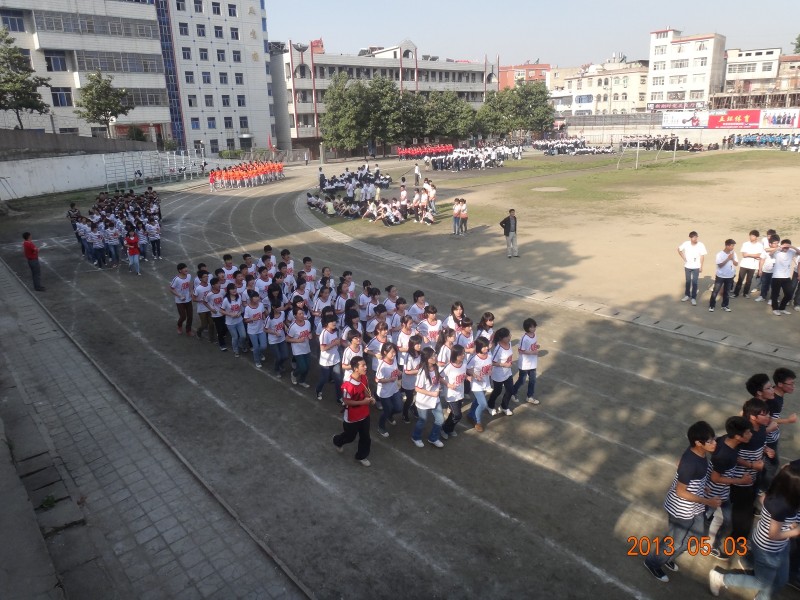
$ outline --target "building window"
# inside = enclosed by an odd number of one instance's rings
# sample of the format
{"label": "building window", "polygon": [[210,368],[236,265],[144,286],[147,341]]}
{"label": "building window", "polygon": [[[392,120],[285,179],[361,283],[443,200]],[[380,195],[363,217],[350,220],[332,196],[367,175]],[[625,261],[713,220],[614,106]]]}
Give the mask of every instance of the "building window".
{"label": "building window", "polygon": [[667,46],[665,45],[654,46],[654,55],[662,55],[666,54]]}
{"label": "building window", "polygon": [[79,128],[75,127],[73,128],[59,128],[59,133],[62,134],[69,134],[78,135],[79,133]]}
{"label": "building window", "polygon": [[224,124],[224,128],[227,129],[233,129],[233,118],[230,116],[226,116],[223,118]]}
{"label": "building window", "polygon": [[241,61],[241,51],[237,50],[232,50],[232,61],[236,63],[240,63]]}
{"label": "building window", "polygon": [[206,37],[206,29],[204,24],[197,24],[196,28],[197,32],[197,37]]}
{"label": "building window", "polygon": [[262,31],[265,32],[267,31],[267,19],[264,17],[262,17]]}
{"label": "building window", "polygon": [[639,95],[639,100],[640,102],[644,102],[646,99],[646,93],[644,92],[640,92]]}
{"label": "building window", "polygon": [[644,76],[640,76],[640,85],[646,85],[647,83],[647,77],[643,75]]}
{"label": "building window", "polygon": [[628,98],[628,97],[627,93],[622,93],[621,95],[621,99],[622,101],[626,101]]}
{"label": "building window", "polygon": [[202,83],[205,84],[211,84],[211,72],[202,72],[201,77],[202,75]]}
{"label": "building window", "polygon": [[657,61],[653,63],[653,65],[652,70],[656,71],[661,70],[665,70],[666,68],[666,62],[664,61]]}
{"label": "building window", "polygon": [[693,83],[704,83],[705,81],[705,74],[701,73],[702,74],[694,74],[692,80]]}
{"label": "building window", "polygon": [[236,85],[243,85],[244,83],[244,78],[243,73],[235,73],[235,81]]}
{"label": "building window", "polygon": [[233,138],[227,138],[226,141],[226,145],[228,150],[235,150],[235,139]]}
{"label": "building window", "polygon": [[689,63],[688,59],[684,59],[680,60],[675,60],[671,61],[670,66],[672,69],[687,68],[688,68],[689,64]]}
{"label": "building window", "polygon": [[194,72],[192,71],[186,71],[185,74],[185,82],[188,84],[194,84]]}
{"label": "building window", "polygon": [[216,118],[214,117],[207,117],[207,128],[210,129],[216,129]]}
{"label": "building window", "polygon": [[613,96],[613,101],[619,101],[619,95],[618,93],[614,93]]}
{"label": "building window", "polygon": [[182,58],[185,60],[191,60],[191,48],[187,47],[182,47]]}
{"label": "building window", "polygon": [[696,43],[696,48],[694,48],[698,51],[702,51],[707,50],[707,43],[704,41],[700,41]]}
{"label": "building window", "polygon": [[228,83],[228,73],[226,72],[220,72],[219,75],[219,83],[222,85],[227,85]]}
{"label": "building window", "polygon": [[182,22],[180,23],[179,24],[179,34],[183,36],[188,36],[189,34],[189,28],[188,23],[184,23]]}
{"label": "building window", "polygon": [[664,85],[665,81],[665,77],[664,76],[661,76],[657,77],[653,77],[652,81],[652,85],[655,86],[659,86]]}
{"label": "building window", "polygon": [[203,4],[202,0],[194,0],[194,9],[195,13],[202,13],[203,11]]}
{"label": "building window", "polygon": [[199,56],[200,60],[207,61],[208,59],[208,49],[206,48],[200,48],[199,51]]}
{"label": "building window", "polygon": [[192,130],[199,130],[200,128],[200,122],[199,117],[192,117],[190,121]]}
{"label": "building window", "polygon": [[195,95],[188,95],[188,106],[191,107],[197,107],[197,96]]}
{"label": "building window", "polygon": [[219,141],[216,139],[211,139],[209,144],[210,152],[215,154],[219,152]]}
{"label": "building window", "polygon": [[239,40],[239,29],[237,28],[232,28],[234,27],[230,28],[230,36],[232,40]]}
{"label": "building window", "polygon": [[208,95],[208,94],[204,96],[205,107],[212,107],[214,106],[214,102],[213,95]]}
{"label": "building window", "polygon": [[237,17],[237,6],[234,4],[228,4],[228,13],[230,17]]}
{"label": "building window", "polygon": [[687,44],[678,44],[676,47],[676,52],[679,53],[685,53],[687,50]]}
{"label": "building window", "polygon": [[22,11],[10,10],[1,10],[0,15],[3,26],[12,32],[26,32]]}
{"label": "building window", "polygon": [[613,85],[618,85],[620,84],[620,80],[619,77],[614,77],[613,80]]}
{"label": "building window", "polygon": [[241,107],[245,107],[246,105],[246,100],[245,95],[237,95],[237,106]]}
{"label": "building window", "polygon": [[659,101],[663,100],[663,92],[652,92],[650,97],[651,101]]}
{"label": "building window", "polygon": [[685,75],[676,75],[674,76],[670,76],[669,81],[670,85],[674,85],[685,84],[687,81],[687,76]]}
{"label": "building window", "polygon": [[67,71],[66,58],[65,52],[61,51],[45,51],[46,70],[49,72],[54,72]]}
{"label": "building window", "polygon": [[186,5],[185,0],[176,0],[176,9],[179,11],[185,11],[186,9]]}
{"label": "building window", "polygon": [[765,62],[763,63],[762,64],[762,72],[771,72],[773,68],[773,64],[770,62]]}
{"label": "building window", "polygon": [[69,107],[73,106],[72,91],[70,87],[51,87],[52,105],[56,107]]}
{"label": "building window", "polygon": [[214,26],[214,37],[218,39],[222,39],[224,38],[224,34],[223,27],[221,26]]}
{"label": "building window", "polygon": [[656,34],[656,39],[666,39],[668,36],[668,32],[666,31],[661,31]]}
{"label": "building window", "polygon": [[267,92],[270,97],[273,95],[272,86],[271,82],[270,84],[269,82],[267,85]]}
{"label": "building window", "polygon": [[212,14],[215,15],[221,15],[221,6],[220,2],[212,2]]}
{"label": "building window", "polygon": [[702,57],[698,58],[695,58],[693,62],[693,66],[696,67],[703,67],[707,66],[707,57]]}
{"label": "building window", "polygon": [[667,93],[667,100],[672,101],[681,101],[685,100],[686,92],[684,91],[673,91]]}
{"label": "building window", "polygon": [[222,106],[225,107],[230,107],[230,95],[222,95],[221,100],[222,98]]}
{"label": "building window", "polygon": [[737,64],[728,64],[728,73],[752,73],[756,72],[756,63],[741,63]]}
{"label": "building window", "polygon": [[217,52],[217,61],[220,62],[225,62],[226,60],[225,50],[222,50],[218,49]]}
{"label": "building window", "polygon": [[690,92],[689,99],[692,100],[702,100],[704,97],[704,90],[693,90],[691,91]]}
{"label": "building window", "polygon": [[243,129],[247,129],[249,127],[248,122],[248,117],[246,116],[240,116],[239,119],[239,127]]}

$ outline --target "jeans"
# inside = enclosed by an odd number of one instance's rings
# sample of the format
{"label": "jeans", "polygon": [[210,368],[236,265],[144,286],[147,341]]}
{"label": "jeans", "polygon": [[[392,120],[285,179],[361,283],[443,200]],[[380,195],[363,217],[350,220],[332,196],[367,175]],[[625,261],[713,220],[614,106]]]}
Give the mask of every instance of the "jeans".
{"label": "jeans", "polygon": [[691,298],[696,299],[698,286],[698,282],[700,270],[699,268],[688,268],[684,267],[685,275],[685,296],[689,296]]}
{"label": "jeans", "polygon": [[38,259],[27,260],[32,276],[35,291],[36,290],[40,290],[44,287],[41,284],[41,271],[40,264]]}
{"label": "jeans", "polygon": [[147,251],[148,245],[146,241],[145,243],[141,243],[139,244],[139,248],[142,260],[146,260],[147,255]]}
{"label": "jeans", "polygon": [[[724,551],[723,542],[729,535],[731,530],[732,516],[732,505],[729,497],[722,504],[719,509],[723,518],[722,524],[716,534],[712,547],[720,551]],[[713,520],[716,509],[710,507],[706,507],[705,515],[706,521],[706,536]]]}
{"label": "jeans", "polygon": [[105,248],[103,247],[98,248],[94,247],[92,251],[92,255],[95,263],[96,262],[98,267],[102,267],[105,266]]}
{"label": "jeans", "polygon": [[778,552],[768,552],[751,543],[747,546],[751,548],[754,561],[755,576],[737,573],[725,574],[723,580],[725,586],[759,590],[755,600],[769,600],[783,588],[789,579],[789,546]]}
{"label": "jeans", "polygon": [[511,232],[506,236],[507,254],[508,257],[514,256],[518,256],[517,239],[516,232]]}
{"label": "jeans", "polygon": [[513,384],[513,377],[509,376],[505,381],[492,381],[493,385],[493,389],[488,400],[488,406],[491,410],[495,408],[496,399],[498,398],[501,392],[504,392],[501,404],[502,409],[508,409],[510,398],[512,396]]}
{"label": "jeans", "polygon": [[334,385],[337,400],[341,401],[342,396],[341,385],[343,380],[341,368],[341,364],[339,363],[332,366],[319,365],[319,379],[316,388],[316,392],[317,394],[321,393],[323,388],[328,382],[332,381]]}
{"label": "jeans", "polygon": [[192,302],[188,302],[184,303],[176,303],[176,308],[177,308],[179,317],[177,323],[178,328],[181,328],[184,322],[186,323],[186,333],[191,332],[192,328],[193,314],[193,306]]}
{"label": "jeans", "polygon": [[155,257],[161,258],[161,248],[160,239],[150,240],[150,242],[154,259]]}
{"label": "jeans", "polygon": [[760,294],[763,299],[766,300],[768,299],[771,289],[771,285],[773,273],[762,272],[761,279]]}
{"label": "jeans", "polygon": [[265,354],[267,346],[267,340],[266,333],[262,331],[256,334],[248,334],[252,347],[253,356],[255,364],[260,364],[262,361],[262,356]]}
{"label": "jeans", "polygon": [[296,367],[293,373],[299,384],[300,383],[304,383],[309,370],[309,360],[310,354],[296,354],[294,357]]}
{"label": "jeans", "polygon": [[445,433],[449,434],[453,432],[455,428],[462,418],[462,410],[463,400],[458,400],[456,401],[448,401],[448,405],[450,409],[450,412],[442,428]]}
{"label": "jeans", "polygon": [[453,234],[458,234],[460,231],[460,224],[461,220],[460,217],[453,217]]}
{"label": "jeans", "polygon": [[106,249],[108,253],[110,261],[113,265],[119,263],[119,244],[106,244]]}
{"label": "jeans", "polygon": [[515,397],[519,390],[525,382],[526,378],[528,378],[527,393],[527,398],[533,398],[534,396],[536,379],[536,369],[523,370],[521,368],[518,372],[518,378],[513,388],[513,394]]}
{"label": "jeans", "polygon": [[288,357],[288,349],[284,340],[278,343],[270,343],[269,345],[270,351],[274,358],[274,371],[276,374],[280,372],[282,366]]}
{"label": "jeans", "polygon": [[140,265],[139,258],[140,258],[138,254],[134,255],[132,253],[129,257],[129,271],[135,272],[136,274],[140,274]]}
{"label": "jeans", "polygon": [[429,442],[434,442],[438,440],[442,425],[444,421],[443,412],[441,406],[437,403],[436,407],[429,409],[424,409],[417,407],[418,414],[418,418],[413,430],[412,435],[412,440],[421,440],[422,432],[426,422],[427,418],[429,412],[433,414],[434,424],[428,438]]}
{"label": "jeans", "polygon": [[461,217],[460,222],[460,232],[462,233],[466,233],[468,229],[468,218],[466,217]]}
{"label": "jeans", "polygon": [[355,456],[355,460],[364,460],[369,456],[371,444],[370,431],[370,417],[368,414],[365,419],[352,423],[343,421],[343,433],[333,436],[333,444],[340,448],[346,444],[355,440],[356,436],[359,437],[357,450]]}
{"label": "jeans", "polygon": [[756,269],[752,268],[739,268],[739,274],[733,293],[734,296],[738,296],[741,290],[746,297],[750,292],[752,281]]}
{"label": "jeans", "polygon": [[402,413],[403,405],[403,400],[401,392],[399,391],[388,397],[383,397],[377,396],[383,409],[382,413],[379,419],[378,428],[380,430],[385,430],[387,421],[392,421],[394,414]]}
{"label": "jeans", "polygon": [[716,299],[721,289],[722,291],[722,308],[729,306],[730,293],[733,282],[733,278],[724,278],[716,276],[710,300],[709,307],[714,308],[716,304]]}
{"label": "jeans", "polygon": [[246,330],[243,322],[240,322],[226,326],[231,336],[231,344],[233,351],[237,354],[245,349]]}
{"label": "jeans", "polygon": [[[773,277],[771,284],[771,294],[772,310],[784,310],[786,307],[792,295],[791,282],[791,278],[777,278]],[[778,300],[781,291],[783,292],[783,296],[779,304]]]}
{"label": "jeans", "polygon": [[651,567],[661,567],[670,560],[674,560],[687,550],[689,538],[692,537],[699,539],[703,536],[705,520],[703,512],[690,519],[679,519],[670,515],[669,518],[669,526],[665,537],[671,537],[674,542],[674,554],[668,556],[662,552],[668,548],[665,544],[658,547],[659,552],[657,552],[655,546],[645,560],[646,564]]}
{"label": "jeans", "polygon": [[222,316],[212,318],[218,340],[218,344],[220,348],[226,348],[226,335],[228,332],[227,326],[225,324],[225,318],[226,317]]}
{"label": "jeans", "polygon": [[475,399],[468,413],[468,418],[479,424],[482,423],[481,417],[483,412],[488,408],[485,393],[483,390],[478,390],[473,387],[472,394]]}

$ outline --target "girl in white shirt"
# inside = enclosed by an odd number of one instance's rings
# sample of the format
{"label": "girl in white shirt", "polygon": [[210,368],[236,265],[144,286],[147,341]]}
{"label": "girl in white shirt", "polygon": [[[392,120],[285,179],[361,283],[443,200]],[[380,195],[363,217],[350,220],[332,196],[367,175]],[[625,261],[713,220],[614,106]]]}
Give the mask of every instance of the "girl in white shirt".
{"label": "girl in white shirt", "polygon": [[242,316],[243,304],[243,300],[238,293],[234,283],[229,283],[226,288],[226,295],[221,306],[220,312],[225,316],[225,325],[231,335],[231,344],[234,351],[234,356],[239,358],[239,353],[244,349],[245,345],[246,334]]}
{"label": "girl in white shirt", "polygon": [[450,355],[450,362],[441,370],[443,383],[446,391],[445,398],[450,409],[449,414],[440,434],[444,440],[451,436],[456,437],[457,433],[455,428],[462,417],[462,407],[464,395],[464,385],[467,369],[465,361],[465,353],[462,347],[457,345],[452,347]]}
{"label": "girl in white shirt", "polygon": [[437,310],[435,306],[427,306],[425,309],[425,319],[419,322],[417,326],[417,332],[423,337],[423,346],[433,348],[437,342],[442,325],[437,316]]}
{"label": "girl in white shirt", "polygon": [[491,350],[494,331],[493,327],[495,318],[492,312],[486,312],[481,316],[474,338],[483,337],[490,341],[490,348]]}
{"label": "girl in white shirt", "polygon": [[425,299],[425,293],[421,290],[416,290],[413,294],[413,299],[414,303],[408,308],[408,314],[414,319],[414,323],[417,324],[424,318],[425,309],[428,305]]}
{"label": "girl in white shirt", "polygon": [[305,388],[311,387],[305,380],[309,371],[310,347],[310,341],[312,334],[310,322],[306,320],[305,312],[301,305],[296,304],[294,310],[294,322],[289,328],[287,332],[286,341],[290,344],[296,367],[291,374],[291,380],[294,385],[299,385]]}
{"label": "girl in white shirt", "polygon": [[288,350],[285,340],[285,315],[282,306],[271,306],[271,315],[266,324],[266,332],[268,336],[268,343],[272,354],[274,358],[274,373],[278,379],[282,377],[281,367],[288,357]]}
{"label": "girl in white shirt", "polygon": [[[513,350],[510,343],[511,337],[510,331],[506,328],[501,328],[494,333],[493,346],[491,353],[493,368],[491,374],[491,378],[493,385],[493,390],[488,400],[489,411],[492,416],[502,412],[509,417],[513,414],[509,407],[509,403],[513,392],[513,378],[512,374]],[[501,409],[495,409],[496,400],[502,392],[503,394]]]}
{"label": "girl in white shirt", "polygon": [[534,397],[538,359],[539,346],[536,332],[537,324],[535,320],[531,318],[527,318],[523,323],[523,328],[525,332],[519,343],[518,350],[518,378],[513,388],[512,395],[512,400],[518,403],[517,396],[518,391],[528,377],[527,394],[527,402],[535,405],[541,403]]}
{"label": "girl in white shirt", "polygon": [[486,392],[493,388],[490,377],[492,369],[492,361],[489,355],[489,340],[480,336],[475,342],[475,354],[470,358],[467,366],[471,381],[471,393],[475,399],[468,413],[468,419],[474,423],[476,431],[481,432],[485,430],[482,422],[482,414],[487,408]]}
{"label": "girl in white shirt", "polygon": [[341,362],[343,381],[346,381],[352,369],[351,364],[352,359],[357,356],[363,356],[362,338],[360,332],[356,330],[350,330],[346,336],[347,346],[342,353],[342,360]]}
{"label": "girl in white shirt", "polygon": [[337,320],[334,314],[323,317],[323,324],[319,339],[320,352],[319,357],[319,377],[316,389],[317,400],[322,400],[322,389],[328,382],[332,382],[335,389],[337,401],[341,403],[341,390],[342,376],[339,350],[341,343],[337,329]]}
{"label": "girl in white shirt", "polygon": [[373,286],[369,280],[364,280],[362,293],[358,296],[358,305],[359,315],[362,325],[362,329],[365,329],[367,318],[367,306],[370,302],[370,288]]}
{"label": "girl in white shirt", "polygon": [[444,320],[444,325],[453,329],[454,329],[457,334],[460,333],[461,327],[461,323],[464,317],[464,307],[462,302],[457,301],[452,304],[450,315]]}
{"label": "girl in white shirt", "polygon": [[422,340],[420,336],[415,334],[410,336],[407,342],[407,349],[402,367],[401,388],[405,396],[402,412],[404,422],[410,423],[409,412],[412,408],[417,374],[419,373],[422,347]]}
{"label": "girl in white shirt", "polygon": [[386,426],[387,422],[395,426],[394,414],[401,413],[403,407],[402,395],[400,391],[401,372],[397,362],[397,348],[392,342],[385,342],[381,348],[381,359],[378,364],[375,375],[375,381],[377,385],[376,394],[383,410],[378,423],[378,433],[385,438],[389,436]]}
{"label": "girl in white shirt", "polygon": [[436,352],[438,365],[441,371],[451,360],[451,351],[455,342],[455,331],[448,327],[442,327],[434,349]]}
{"label": "girl in white shirt", "polygon": [[423,447],[422,434],[429,413],[433,414],[434,424],[428,437],[428,442],[441,449],[444,445],[439,438],[442,425],[444,421],[442,408],[439,399],[440,376],[433,348],[423,348],[420,355],[420,369],[415,380],[415,397],[414,402],[418,413],[418,417],[412,433],[412,439],[417,447]]}
{"label": "girl in white shirt", "polygon": [[250,340],[255,364],[256,368],[262,368],[262,363],[265,359],[264,353],[266,352],[267,342],[267,338],[265,330],[265,321],[264,308],[259,295],[256,291],[250,290],[248,293],[249,299],[243,313],[243,320],[246,325],[247,330],[247,334]]}

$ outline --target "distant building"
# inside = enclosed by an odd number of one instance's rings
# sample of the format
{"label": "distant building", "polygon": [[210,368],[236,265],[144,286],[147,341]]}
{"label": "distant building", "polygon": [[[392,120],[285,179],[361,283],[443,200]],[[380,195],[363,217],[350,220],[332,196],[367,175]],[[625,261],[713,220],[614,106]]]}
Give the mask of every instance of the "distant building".
{"label": "distant building", "polygon": [[645,111],[648,65],[646,60],[627,61],[626,56],[616,54],[602,64],[588,64],[578,68],[564,70],[563,84],[551,91],[551,100],[558,116],[618,114],[626,114]]}
{"label": "distant building", "polygon": [[270,43],[272,74],[276,83],[275,94],[277,138],[280,150],[306,148],[317,156],[321,139],[319,116],[325,112],[324,95],[333,77],[343,72],[352,78],[366,83],[377,77],[385,77],[394,81],[399,91],[409,91],[426,96],[433,91],[452,91],[477,109],[484,101],[488,91],[498,91],[499,68],[496,62],[443,59],[436,55],[421,54],[411,41],[406,40],[395,46],[387,47],[375,46],[363,49],[356,55],[334,54],[326,53],[322,40],[313,40],[310,45],[290,41],[286,43]]}
{"label": "distant building", "polygon": [[542,82],[550,89],[550,64],[541,64],[537,62],[532,64],[529,62],[521,65],[501,66],[499,72],[499,90],[509,89],[523,83]]}
{"label": "distant building", "polygon": [[727,53],[726,79],[724,91],[712,97],[711,108],[720,109],[773,108],[795,108],[800,106],[800,55],[781,56],[781,47],[749,50],[730,49]]}
{"label": "distant building", "polygon": [[669,28],[651,32],[650,37],[649,62],[648,110],[690,110],[707,108],[712,95],[722,91],[725,78],[725,36],[716,33],[683,36],[680,31]]}

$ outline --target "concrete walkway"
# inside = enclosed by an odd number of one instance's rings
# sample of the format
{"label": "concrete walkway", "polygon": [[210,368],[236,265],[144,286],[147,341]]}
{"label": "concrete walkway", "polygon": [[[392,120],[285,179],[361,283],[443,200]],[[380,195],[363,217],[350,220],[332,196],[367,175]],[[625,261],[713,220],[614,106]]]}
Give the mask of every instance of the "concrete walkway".
{"label": "concrete walkway", "polygon": [[[0,598],[60,598],[60,581],[68,598],[245,598],[284,599],[310,597],[270,556],[266,545],[255,540],[198,478],[55,322],[4,262],[0,262],[0,285],[4,291],[4,310],[0,316],[2,387],[0,399],[0,418],[5,418],[18,470],[11,468],[8,452],[0,455],[0,498],[3,504]],[[25,469],[21,461],[32,461]]]}

